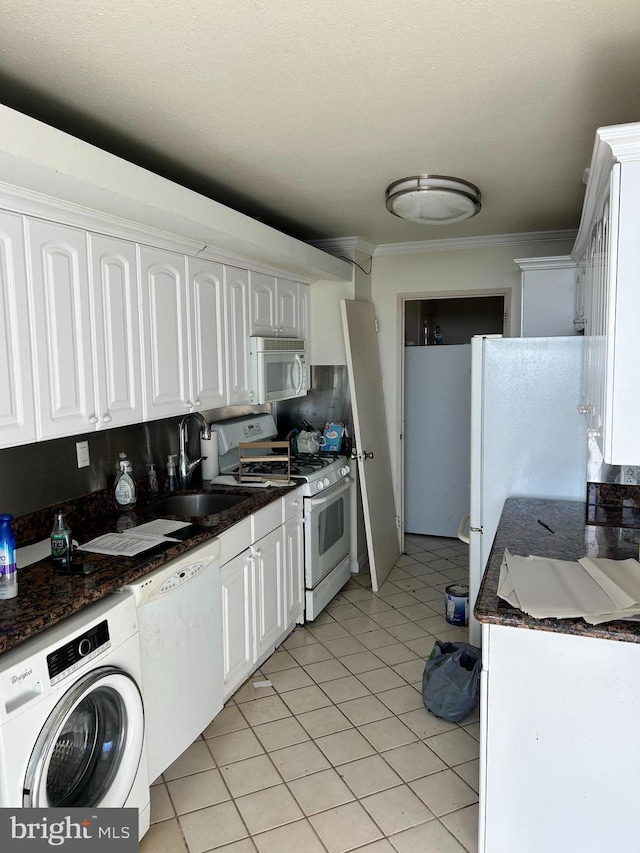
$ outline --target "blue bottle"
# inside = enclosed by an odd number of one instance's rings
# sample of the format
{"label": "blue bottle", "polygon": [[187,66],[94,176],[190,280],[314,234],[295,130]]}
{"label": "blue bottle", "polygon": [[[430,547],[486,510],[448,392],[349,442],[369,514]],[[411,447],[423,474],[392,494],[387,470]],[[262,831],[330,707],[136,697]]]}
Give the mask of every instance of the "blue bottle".
{"label": "blue bottle", "polygon": [[0,599],[10,599],[16,597],[18,592],[18,586],[15,554],[16,550],[15,537],[12,526],[13,514],[1,514],[0,519]]}

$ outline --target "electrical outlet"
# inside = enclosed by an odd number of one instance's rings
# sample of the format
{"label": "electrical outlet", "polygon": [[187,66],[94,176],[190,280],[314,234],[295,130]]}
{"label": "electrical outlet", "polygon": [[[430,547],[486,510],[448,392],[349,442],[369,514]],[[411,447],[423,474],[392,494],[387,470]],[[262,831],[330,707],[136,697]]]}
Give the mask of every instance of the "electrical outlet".
{"label": "electrical outlet", "polygon": [[628,485],[638,485],[638,467],[634,466],[621,466],[621,476],[620,480],[621,484]]}
{"label": "electrical outlet", "polygon": [[84,441],[80,442],[76,442],[77,464],[78,469],[90,466],[90,460],[88,441]]}

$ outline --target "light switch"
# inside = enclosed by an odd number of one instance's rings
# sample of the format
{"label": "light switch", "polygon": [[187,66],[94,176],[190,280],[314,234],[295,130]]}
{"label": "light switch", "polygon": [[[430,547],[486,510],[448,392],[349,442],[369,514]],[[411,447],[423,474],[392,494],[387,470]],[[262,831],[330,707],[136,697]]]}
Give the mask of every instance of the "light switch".
{"label": "light switch", "polygon": [[88,441],[83,441],[81,442],[76,442],[77,466],[79,469],[90,465],[90,458]]}

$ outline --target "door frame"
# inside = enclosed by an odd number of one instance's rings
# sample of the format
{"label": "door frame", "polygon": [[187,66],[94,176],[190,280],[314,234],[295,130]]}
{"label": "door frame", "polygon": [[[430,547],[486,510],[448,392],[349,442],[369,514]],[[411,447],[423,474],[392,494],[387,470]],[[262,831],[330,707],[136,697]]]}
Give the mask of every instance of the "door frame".
{"label": "door frame", "polygon": [[398,293],[396,303],[396,416],[395,431],[396,439],[396,469],[398,473],[396,484],[396,503],[400,519],[399,536],[400,551],[404,554],[405,522],[404,491],[404,455],[405,403],[405,348],[404,344],[405,332],[405,311],[406,303],[412,301],[437,300],[461,298],[482,298],[494,296],[502,296],[504,300],[503,325],[503,336],[508,337],[516,337],[511,328],[511,318],[512,286],[502,288],[470,289]]}

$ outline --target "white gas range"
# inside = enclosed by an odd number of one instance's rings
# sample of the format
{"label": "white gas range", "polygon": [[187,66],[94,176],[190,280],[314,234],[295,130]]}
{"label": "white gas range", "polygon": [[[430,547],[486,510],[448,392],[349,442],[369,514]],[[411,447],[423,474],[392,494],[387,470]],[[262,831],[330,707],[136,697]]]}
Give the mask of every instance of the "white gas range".
{"label": "white gas range", "polygon": [[[305,602],[305,621],[313,621],[350,578],[351,489],[353,484],[348,459],[344,456],[320,453],[316,454],[301,453],[291,456],[291,477],[301,485],[304,502]],[[239,467],[238,445],[245,442],[270,441],[277,437],[277,428],[271,414],[260,414],[211,424],[218,435],[220,473],[237,475]],[[287,463],[274,452],[272,459],[243,464],[243,474],[262,475],[266,478],[285,475]]]}

